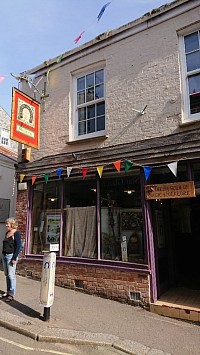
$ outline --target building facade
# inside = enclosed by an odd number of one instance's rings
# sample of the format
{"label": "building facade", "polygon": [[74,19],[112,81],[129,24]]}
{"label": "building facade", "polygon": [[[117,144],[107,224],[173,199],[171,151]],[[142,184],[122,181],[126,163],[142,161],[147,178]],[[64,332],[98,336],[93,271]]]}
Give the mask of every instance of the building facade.
{"label": "building facade", "polygon": [[32,149],[30,163],[19,162],[17,169],[18,178],[22,173],[28,185],[28,190],[18,191],[17,204],[17,216],[25,239],[24,256],[18,268],[20,273],[40,277],[43,252],[53,244],[58,244],[56,276],[56,283],[65,287],[80,288],[90,293],[132,304],[138,304],[148,309],[169,289],[179,287],[200,289],[197,252],[199,245],[200,228],[198,224],[200,175],[199,146],[200,118],[200,1],[177,0],[161,7],[126,25],[103,34],[91,41],[27,71],[27,75],[35,75],[37,90],[24,79],[21,83],[21,90],[41,103],[40,150]]}

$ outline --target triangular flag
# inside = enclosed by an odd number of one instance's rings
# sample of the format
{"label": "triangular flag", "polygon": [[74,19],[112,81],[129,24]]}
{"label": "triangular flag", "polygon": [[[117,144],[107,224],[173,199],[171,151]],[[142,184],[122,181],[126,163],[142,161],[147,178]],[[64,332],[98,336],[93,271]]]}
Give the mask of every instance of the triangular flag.
{"label": "triangular flag", "polygon": [[74,41],[75,43],[76,44],[81,38],[85,31],[82,31],[79,36],[76,37]]}
{"label": "triangular flag", "polygon": [[97,169],[98,173],[101,179],[101,177],[103,172],[104,166],[98,166]]}
{"label": "triangular flag", "polygon": [[20,174],[19,176],[20,180],[20,182],[21,184],[25,176],[24,174]]}
{"label": "triangular flag", "polygon": [[44,173],[44,178],[47,185],[49,177],[49,174],[46,173],[45,175]]}
{"label": "triangular flag", "polygon": [[83,178],[84,180],[86,176],[88,171],[88,168],[82,168],[82,172]]}
{"label": "triangular flag", "polygon": [[109,2],[105,4],[101,9],[99,13],[97,18],[98,20],[99,21],[103,14],[106,8],[111,2]]}
{"label": "triangular flag", "polygon": [[128,159],[125,163],[125,172],[129,172],[128,171],[133,165],[134,164],[130,161]]}
{"label": "triangular flag", "polygon": [[67,177],[69,178],[70,175],[72,170],[72,167],[67,167]]}
{"label": "triangular flag", "polygon": [[33,185],[37,177],[38,176],[32,176],[32,185]]}
{"label": "triangular flag", "polygon": [[150,167],[143,167],[146,181],[148,180],[148,176],[149,177],[152,170],[152,168]]}
{"label": "triangular flag", "polygon": [[60,63],[63,57],[63,55],[62,53],[59,57],[58,55],[56,62],[59,63]]}
{"label": "triangular flag", "polygon": [[60,179],[61,177],[63,168],[62,170],[62,166],[61,168],[57,168],[56,171],[56,172],[59,177]]}
{"label": "triangular flag", "polygon": [[174,162],[167,164],[172,173],[176,176],[177,176],[177,164],[179,163],[175,162]]}
{"label": "triangular flag", "polygon": [[5,78],[5,76],[0,76],[0,83],[2,83]]}
{"label": "triangular flag", "polygon": [[120,160],[113,162],[113,163],[117,171],[120,172],[121,164],[121,160]]}

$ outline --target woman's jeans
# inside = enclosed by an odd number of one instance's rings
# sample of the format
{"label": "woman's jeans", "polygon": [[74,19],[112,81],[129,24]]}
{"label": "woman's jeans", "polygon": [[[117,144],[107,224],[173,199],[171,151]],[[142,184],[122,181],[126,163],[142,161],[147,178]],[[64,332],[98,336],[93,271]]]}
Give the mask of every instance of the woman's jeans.
{"label": "woman's jeans", "polygon": [[13,254],[2,255],[3,267],[6,278],[7,289],[7,293],[12,296],[14,296],[16,292],[16,262],[14,265],[11,261]]}

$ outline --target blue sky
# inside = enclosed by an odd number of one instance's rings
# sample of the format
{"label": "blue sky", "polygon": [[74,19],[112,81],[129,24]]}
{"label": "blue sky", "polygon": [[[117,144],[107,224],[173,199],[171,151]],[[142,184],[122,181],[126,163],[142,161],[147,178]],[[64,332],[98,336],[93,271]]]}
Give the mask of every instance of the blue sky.
{"label": "blue sky", "polygon": [[[155,8],[159,7],[168,2],[164,0],[111,0],[110,4],[106,9],[101,19],[97,23],[97,17],[102,7],[109,0],[1,0],[0,8],[1,20],[0,43],[0,76],[5,76],[5,80],[0,85],[0,105],[10,116],[11,112],[12,86],[18,87],[18,81],[11,76],[10,73],[18,74],[34,67],[42,63],[46,60],[53,58],[90,40],[104,32],[118,27],[136,19]],[[74,40],[82,31],[86,31],[76,45]]]}

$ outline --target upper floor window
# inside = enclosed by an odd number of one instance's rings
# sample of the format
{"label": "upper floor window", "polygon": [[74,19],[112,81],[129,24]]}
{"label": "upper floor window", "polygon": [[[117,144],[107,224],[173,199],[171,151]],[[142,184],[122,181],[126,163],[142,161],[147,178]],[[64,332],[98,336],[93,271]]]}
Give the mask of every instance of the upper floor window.
{"label": "upper floor window", "polygon": [[185,61],[184,59],[185,77],[186,81],[185,86],[186,95],[187,97],[185,101],[184,117],[186,121],[188,120],[193,120],[200,119],[200,31],[198,30],[183,37],[184,55]]}
{"label": "upper floor window", "polygon": [[98,136],[104,134],[105,130],[105,90],[104,69],[99,69],[76,78],[76,124],[76,134],[75,134],[77,138],[86,138]]}
{"label": "upper floor window", "polygon": [[2,128],[1,131],[1,144],[4,145],[8,146],[9,144],[9,130],[7,129]]}

